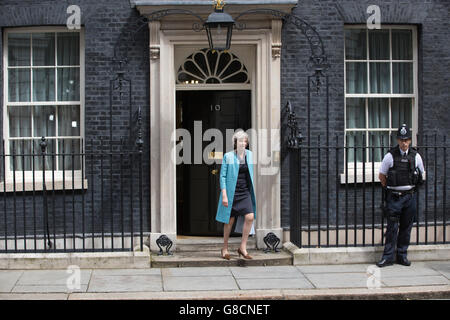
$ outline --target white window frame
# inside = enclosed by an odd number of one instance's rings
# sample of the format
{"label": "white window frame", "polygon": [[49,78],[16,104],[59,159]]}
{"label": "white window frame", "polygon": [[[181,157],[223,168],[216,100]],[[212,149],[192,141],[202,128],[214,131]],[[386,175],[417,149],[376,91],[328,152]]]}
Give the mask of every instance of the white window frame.
{"label": "white window frame", "polygon": [[[85,112],[85,43],[84,28],[82,27],[78,30],[70,30],[66,27],[58,26],[53,27],[28,27],[6,28],[3,35],[3,131],[3,138],[5,142],[5,153],[9,155],[9,120],[7,106],[12,106],[16,105],[25,106],[33,106],[37,104],[40,106],[51,105],[80,105],[80,135],[73,138],[81,138],[80,145],[84,149],[85,125],[84,126]],[[57,101],[57,90],[55,93],[55,101],[23,102],[8,102],[9,91],[8,68],[8,35],[12,33],[56,33],[59,32],[75,32],[80,34],[80,101]],[[32,171],[16,171],[13,178],[13,172],[10,168],[10,156],[5,157],[5,181],[0,182],[0,192],[23,191],[38,191],[43,189],[43,179],[42,170],[35,170],[34,175]],[[82,179],[82,170],[65,170],[63,175],[63,170],[45,170],[46,189],[52,189],[57,190],[64,189],[87,189],[87,180]],[[30,100],[32,100],[32,84],[33,79],[30,78],[31,85]],[[70,139],[70,136],[64,136],[65,139]],[[80,164],[86,168],[85,163]],[[55,53],[56,55],[57,46],[55,46]]]}
{"label": "white window frame", "polygon": [[[412,145],[416,145],[416,135],[418,131],[418,50],[417,27],[412,25],[382,25],[380,29],[407,29],[412,31],[412,40],[413,60],[392,60],[392,31],[389,32],[390,50],[390,60],[369,60],[369,39],[367,26],[365,25],[344,25],[344,32],[344,98],[344,147],[346,143],[346,136],[348,131],[372,132],[379,131],[387,131],[395,133],[395,128],[368,128],[368,100],[366,99],[365,107],[366,113],[366,128],[352,129],[347,129],[346,112],[347,107],[346,104],[347,98],[412,98],[413,102],[412,107]],[[370,66],[370,62],[390,62],[390,87],[392,92],[393,88],[392,79],[392,62],[413,62],[413,94],[408,94],[378,93],[376,94],[370,93],[370,75],[369,70]],[[365,62],[367,66],[367,89],[368,93],[364,94],[351,94],[347,93],[347,87],[346,62]],[[345,49],[345,30],[350,29],[366,29],[366,48],[367,52],[365,60],[347,60]],[[381,162],[374,162],[374,166],[375,174],[372,178],[372,163],[367,155],[366,157],[365,168],[365,179],[363,179],[363,162],[357,162],[356,173],[356,183],[371,182],[379,182],[378,174]],[[347,183],[355,183],[355,171],[354,162],[347,164],[348,174]],[[341,175],[341,183],[346,183],[345,166],[347,160],[344,152],[344,171]],[[391,99],[389,99],[389,123],[391,127]]]}

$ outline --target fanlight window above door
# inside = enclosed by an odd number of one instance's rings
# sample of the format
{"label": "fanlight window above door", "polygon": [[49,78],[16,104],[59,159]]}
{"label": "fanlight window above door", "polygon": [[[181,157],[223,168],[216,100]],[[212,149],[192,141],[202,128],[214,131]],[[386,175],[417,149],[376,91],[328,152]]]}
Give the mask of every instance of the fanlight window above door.
{"label": "fanlight window above door", "polygon": [[244,65],[237,56],[229,52],[213,52],[209,49],[204,48],[190,55],[181,65],[177,73],[177,84],[210,84],[233,83],[237,83],[246,84],[250,83],[248,71]]}

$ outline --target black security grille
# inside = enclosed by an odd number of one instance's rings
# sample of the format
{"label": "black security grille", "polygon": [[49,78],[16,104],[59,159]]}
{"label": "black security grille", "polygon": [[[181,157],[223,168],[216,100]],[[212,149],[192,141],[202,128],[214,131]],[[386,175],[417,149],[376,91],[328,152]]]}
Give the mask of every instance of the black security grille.
{"label": "black security grille", "polygon": [[0,252],[5,253],[40,252],[85,252],[142,250],[149,233],[149,189],[143,183],[143,176],[148,173],[148,168],[144,168],[142,144],[127,149],[125,141],[113,141],[102,139],[81,142],[79,149],[73,146],[64,146],[57,152],[47,152],[47,141],[44,137],[30,153],[22,153],[14,141],[10,141],[9,152],[5,152],[5,141],[0,156],[1,160],[0,211]]}
{"label": "black security grille", "polygon": [[[336,136],[326,139],[319,136],[311,137],[309,141],[289,150],[291,179],[290,180],[290,233],[291,241],[300,247],[382,246],[386,223],[381,207],[383,193],[378,177],[379,160],[375,159],[377,153],[383,155],[391,148],[389,141],[395,141],[395,136],[378,144],[348,146],[342,136]],[[426,174],[424,184],[417,189],[417,212],[411,238],[411,244],[441,244],[449,242],[448,229],[448,218],[450,210],[450,204],[448,200],[450,181],[448,173],[450,150],[446,137],[431,136],[417,136],[419,143],[416,147],[423,159]],[[367,141],[373,141],[374,137],[369,136]],[[366,141],[365,136],[362,141]]]}

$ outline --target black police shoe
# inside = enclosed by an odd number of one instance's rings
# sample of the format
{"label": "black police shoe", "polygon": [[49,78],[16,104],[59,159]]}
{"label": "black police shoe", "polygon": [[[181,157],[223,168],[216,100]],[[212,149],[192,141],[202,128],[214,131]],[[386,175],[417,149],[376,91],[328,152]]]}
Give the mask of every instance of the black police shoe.
{"label": "black police shoe", "polygon": [[377,266],[381,268],[384,267],[388,266],[393,265],[393,261],[388,260],[383,258],[384,259],[382,259],[377,263],[376,264]]}
{"label": "black police shoe", "polygon": [[411,264],[411,262],[405,257],[397,257],[396,261],[398,264],[406,266],[410,266]]}

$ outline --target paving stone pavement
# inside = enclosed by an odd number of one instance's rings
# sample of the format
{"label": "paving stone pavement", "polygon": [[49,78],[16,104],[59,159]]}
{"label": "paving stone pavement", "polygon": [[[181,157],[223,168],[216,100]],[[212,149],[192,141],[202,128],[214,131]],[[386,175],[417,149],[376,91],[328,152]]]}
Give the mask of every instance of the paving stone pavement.
{"label": "paving stone pavement", "polygon": [[7,294],[21,296],[32,293],[39,294],[88,294],[111,293],[123,294],[144,293],[195,293],[219,291],[231,293],[236,292],[246,293],[261,290],[304,290],[317,291],[331,289],[372,289],[374,283],[379,288],[404,288],[416,286],[424,286],[431,289],[436,286],[450,288],[450,261],[418,262],[409,267],[395,265],[379,269],[376,265],[362,264],[334,265],[283,266],[217,267],[154,268],[148,269],[83,269],[76,273],[71,273],[67,270],[0,270],[0,299],[7,298]]}

